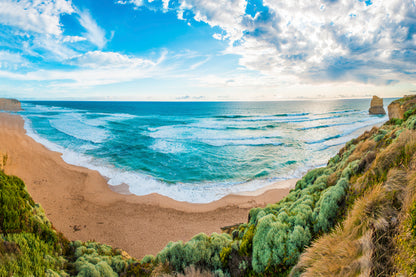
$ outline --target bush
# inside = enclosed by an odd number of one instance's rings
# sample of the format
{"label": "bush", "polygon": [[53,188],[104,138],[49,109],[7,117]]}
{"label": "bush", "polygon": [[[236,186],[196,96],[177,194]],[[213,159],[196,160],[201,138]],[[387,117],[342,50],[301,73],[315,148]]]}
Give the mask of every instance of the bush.
{"label": "bush", "polygon": [[53,229],[41,206],[35,203],[28,193],[22,180],[14,176],[9,176],[0,171],[0,228],[2,235],[0,242],[0,276],[7,276],[11,275],[18,276],[42,276],[46,275],[51,276],[56,276],[64,267],[66,263],[66,259],[60,256],[66,250],[63,246],[67,245],[67,240]]}
{"label": "bush", "polygon": [[405,125],[407,129],[412,130],[416,130],[416,115],[413,115],[411,116],[406,120]]}
{"label": "bush", "polygon": [[335,186],[330,187],[324,192],[322,196],[318,202],[315,210],[313,216],[315,224],[314,225],[314,231],[318,233],[319,232],[328,232],[334,225],[336,221],[336,217],[338,213],[340,204],[345,198],[349,184],[346,178],[341,178]]}
{"label": "bush", "polygon": [[210,236],[201,233],[192,238],[189,242],[183,243],[182,241],[169,243],[156,257],[156,261],[160,263],[167,263],[177,272],[184,272],[184,269],[192,265],[196,266],[197,268],[214,271],[222,268],[221,258],[220,254],[223,248],[230,247],[232,240],[228,234],[217,234],[215,233]]}
{"label": "bush", "polygon": [[79,276],[94,276],[98,271],[99,276],[115,276],[126,271],[129,265],[136,261],[132,259],[127,259],[122,256],[121,252],[113,250],[110,246],[94,242],[87,242],[83,243],[79,241],[75,241],[70,244],[74,251],[74,257],[75,259],[74,266]]}

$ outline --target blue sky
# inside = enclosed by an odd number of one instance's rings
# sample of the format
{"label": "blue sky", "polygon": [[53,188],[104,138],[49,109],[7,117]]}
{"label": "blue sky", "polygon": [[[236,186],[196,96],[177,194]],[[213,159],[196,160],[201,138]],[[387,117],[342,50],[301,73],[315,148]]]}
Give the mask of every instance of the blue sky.
{"label": "blue sky", "polygon": [[105,100],[275,100],[285,99],[368,97],[375,94],[385,97],[416,93],[416,2],[412,0],[305,0],[301,1],[277,0],[93,0],[18,1],[0,0],[0,96],[22,99]]}

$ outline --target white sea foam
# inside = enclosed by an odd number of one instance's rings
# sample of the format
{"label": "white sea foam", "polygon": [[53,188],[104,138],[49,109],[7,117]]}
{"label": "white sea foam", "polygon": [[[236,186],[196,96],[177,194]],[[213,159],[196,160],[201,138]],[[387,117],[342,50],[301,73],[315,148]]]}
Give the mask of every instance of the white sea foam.
{"label": "white sea foam", "polygon": [[212,144],[216,141],[229,141],[225,144],[233,143],[231,142],[235,140],[237,144],[241,144],[243,140],[251,140],[250,144],[262,144],[265,142],[255,142],[256,140],[275,139],[279,138],[279,132],[275,130],[273,131],[263,132],[264,135],[258,135],[254,136],[249,132],[245,132],[244,130],[236,131],[213,129],[201,129],[186,125],[172,125],[168,126],[163,126],[155,128],[148,128],[148,132],[144,132],[143,134],[156,139],[164,139],[168,140],[174,138],[180,140],[194,140],[210,144],[221,146],[224,143]]}
{"label": "white sea foam", "polygon": [[208,140],[204,140],[203,142],[209,145],[220,147],[223,146],[264,146],[269,145],[278,146],[284,144],[281,142],[277,140],[279,139],[258,138],[256,139],[230,139],[226,140],[224,139]]}
{"label": "white sea foam", "polygon": [[52,106],[40,105],[32,105],[24,103],[22,103],[22,107],[23,109],[33,107],[33,109],[31,109],[31,111],[39,113],[52,112],[67,113],[71,113],[80,111],[81,110],[67,108],[61,107]]}
{"label": "white sea foam", "polygon": [[229,194],[237,194],[244,191],[254,191],[277,181],[287,179],[299,177],[298,174],[284,176],[281,178],[259,179],[251,181],[238,183],[234,182],[228,182],[182,183],[170,184],[157,180],[153,177],[141,173],[129,171],[117,168],[101,160],[95,159],[93,157],[64,148],[43,138],[36,133],[31,126],[30,120],[26,117],[24,117],[25,122],[24,127],[28,135],[38,142],[42,144],[50,150],[62,153],[63,160],[69,164],[85,167],[93,170],[97,170],[101,175],[107,178],[110,185],[115,186],[122,184],[127,184],[132,193],[138,195],[147,195],[153,193],[157,193],[169,197],[178,201],[185,201],[193,203],[208,203],[220,199]]}
{"label": "white sea foam", "polygon": [[168,154],[175,154],[182,153],[187,151],[186,147],[181,143],[173,141],[164,140],[158,139],[150,146],[151,149],[158,152]]}
{"label": "white sea foam", "polygon": [[61,115],[56,118],[49,120],[51,126],[59,131],[75,138],[96,143],[101,143],[108,139],[110,135],[108,131],[105,129],[88,125],[84,123],[80,120],[81,115],[76,113],[67,113],[69,114]]}
{"label": "white sea foam", "polygon": [[[88,112],[82,115],[79,119],[81,122],[87,125],[94,126],[106,126],[108,123],[113,122],[120,122],[131,119],[136,118],[136,116],[122,113],[118,114],[95,113]],[[98,116],[100,117],[89,118],[92,116]]]}

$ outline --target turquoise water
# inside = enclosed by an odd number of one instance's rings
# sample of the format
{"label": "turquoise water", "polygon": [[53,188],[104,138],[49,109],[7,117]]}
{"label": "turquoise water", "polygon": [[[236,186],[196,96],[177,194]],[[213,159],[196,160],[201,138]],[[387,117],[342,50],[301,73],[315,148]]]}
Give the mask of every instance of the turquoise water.
{"label": "turquoise water", "polygon": [[[317,101],[253,102],[23,102],[21,115],[25,118],[25,127],[29,135],[52,150],[61,152],[66,162],[97,170],[108,179],[110,185],[128,184],[131,192],[138,195],[157,193],[182,201],[201,203],[211,202],[228,194],[258,189],[279,180],[301,177],[308,169],[323,165],[348,141],[368,129],[387,120],[388,116],[372,116],[368,114],[370,99],[349,100]],[[393,100],[384,100],[385,107]]]}

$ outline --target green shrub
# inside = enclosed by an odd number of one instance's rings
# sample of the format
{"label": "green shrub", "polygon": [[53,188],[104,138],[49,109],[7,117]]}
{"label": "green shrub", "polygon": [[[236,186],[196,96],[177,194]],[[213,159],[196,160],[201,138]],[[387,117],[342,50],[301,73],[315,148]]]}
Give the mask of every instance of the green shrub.
{"label": "green shrub", "polygon": [[9,251],[3,252],[1,256],[3,257],[0,262],[3,272],[7,272],[6,276],[10,274],[16,276],[27,276],[31,275],[38,276],[43,276],[49,270],[50,272],[54,271],[58,271],[64,267],[64,261],[62,261],[54,250],[54,246],[42,241],[36,234],[28,233],[19,233],[17,234],[8,234],[3,237],[2,243],[7,242],[13,242],[18,247],[18,251],[14,253]]}
{"label": "green shrub", "polygon": [[416,130],[416,115],[413,115],[411,116],[406,120],[405,125],[407,129],[412,130]]}
{"label": "green shrub", "polygon": [[227,234],[217,234],[215,233],[210,236],[201,233],[192,238],[189,242],[183,243],[182,241],[169,243],[156,257],[157,262],[162,263],[168,263],[177,272],[184,272],[185,268],[193,265],[201,269],[206,269],[212,271],[214,271],[222,268],[221,258],[220,254],[223,248],[231,246],[232,238]]}
{"label": "green shrub", "polygon": [[116,276],[121,273],[123,273],[127,270],[128,266],[136,261],[132,259],[127,259],[122,256],[120,251],[113,250],[110,246],[91,241],[83,243],[79,241],[75,241],[70,244],[74,250],[73,253],[75,259],[74,266],[79,276],[95,276],[96,272],[99,272],[100,276]]}
{"label": "green shrub", "polygon": [[404,113],[404,121],[406,121],[410,116],[411,118],[411,116],[416,114],[416,106],[408,110]]}
{"label": "green shrub", "polygon": [[2,234],[0,241],[0,276],[7,276],[11,275],[18,276],[48,276],[65,275],[62,271],[66,263],[66,259],[61,256],[66,250],[67,240],[53,229],[41,206],[35,203],[28,193],[22,180],[14,176],[9,176],[0,171],[0,229]]}
{"label": "green shrub", "polygon": [[386,123],[390,125],[395,125],[399,126],[403,123],[403,119],[393,118],[392,118]]}
{"label": "green shrub", "polygon": [[334,225],[336,221],[336,216],[339,210],[339,205],[345,198],[349,184],[346,178],[341,178],[335,186],[330,187],[324,192],[322,196],[318,202],[315,210],[313,216],[315,224],[314,225],[314,231],[318,233],[319,232],[328,232]]}

